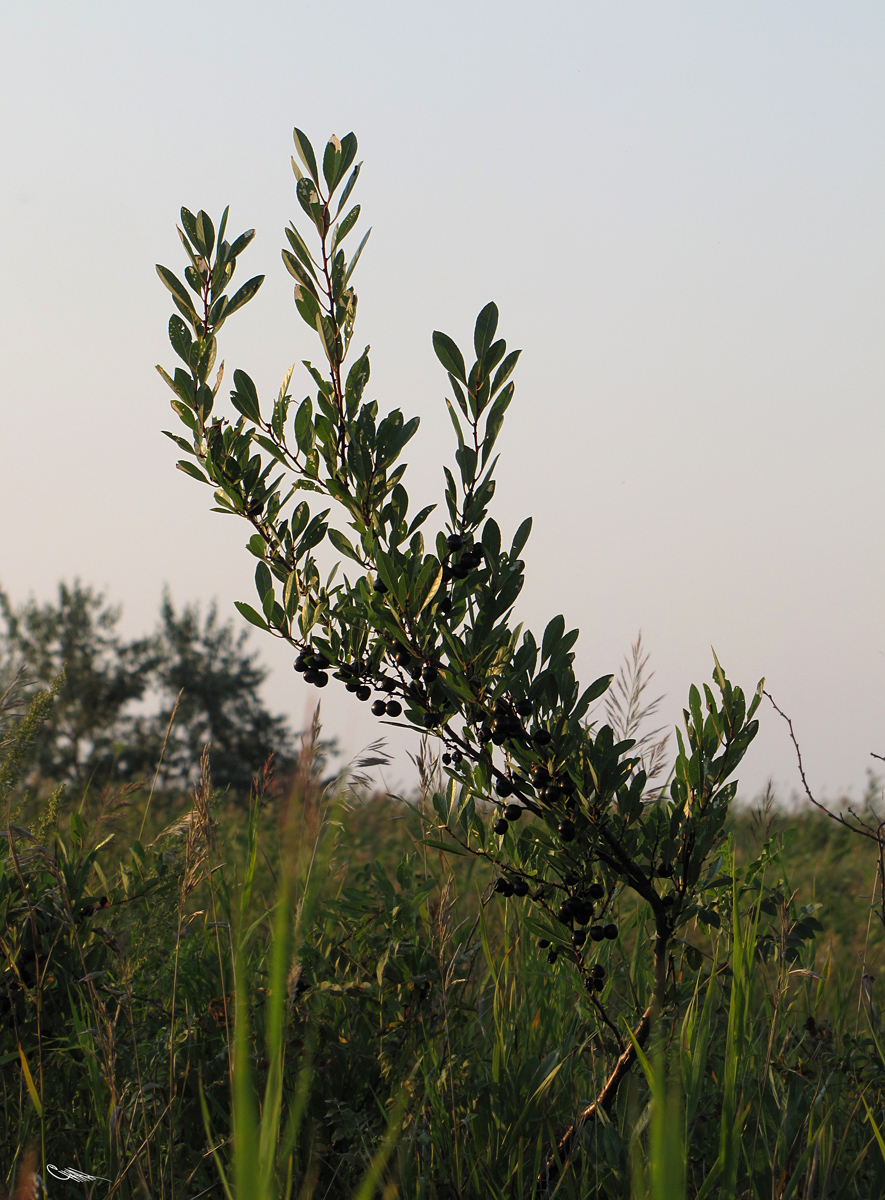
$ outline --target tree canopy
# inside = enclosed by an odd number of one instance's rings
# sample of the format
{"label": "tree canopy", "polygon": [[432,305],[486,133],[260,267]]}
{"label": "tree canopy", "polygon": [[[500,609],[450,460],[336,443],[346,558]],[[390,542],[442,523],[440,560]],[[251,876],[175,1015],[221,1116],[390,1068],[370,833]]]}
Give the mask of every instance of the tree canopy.
{"label": "tree canopy", "polygon": [[259,694],[267,673],[248,646],[247,631],[234,632],[231,621],[220,622],[214,602],[203,616],[196,604],[177,609],[168,593],[163,595],[157,627],[149,634],[129,641],[120,635],[121,608],[108,603],[103,594],[78,581],[59,584],[57,600],[40,604],[32,598],[18,607],[0,590],[0,661],[6,679],[22,666],[29,687],[44,687],[65,671],[53,711],[38,735],[34,759],[40,777],[80,785],[152,776],[161,762],[159,782],[166,787],[185,786],[198,771],[202,747],[211,745],[213,782],[244,792],[271,752],[284,759],[294,755],[294,737],[284,717],[271,715]]}

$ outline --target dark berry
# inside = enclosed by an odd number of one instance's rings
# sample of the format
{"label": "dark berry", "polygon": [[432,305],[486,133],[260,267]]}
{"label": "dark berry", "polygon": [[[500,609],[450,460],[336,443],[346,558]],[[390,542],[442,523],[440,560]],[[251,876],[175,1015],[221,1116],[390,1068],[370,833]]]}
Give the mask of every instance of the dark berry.
{"label": "dark berry", "polygon": [[448,536],[446,540],[449,551],[456,552],[462,548],[463,544],[463,538],[458,533],[453,533]]}
{"label": "dark berry", "polygon": [[595,942],[601,942],[605,937],[605,927],[598,924],[590,926],[589,933],[591,939]]}
{"label": "dark berry", "polygon": [[509,778],[504,777],[498,780],[496,784],[496,792],[500,797],[505,798],[511,795],[514,790],[512,782]]}
{"label": "dark berry", "polygon": [[616,924],[612,923],[609,923],[604,926],[603,932],[605,939],[614,940],[618,937],[618,928]]}
{"label": "dark berry", "polygon": [[551,965],[556,962],[557,956],[557,952],[555,948],[551,948],[548,952],[547,956],[547,960]]}
{"label": "dark berry", "polygon": [[592,966],[590,970],[590,975],[595,979],[604,979],[606,975],[605,967],[601,964],[597,963]]}
{"label": "dark berry", "polygon": [[577,922],[582,925],[586,925],[592,917],[593,913],[592,905],[583,899],[574,899],[571,906],[574,917]]}
{"label": "dark berry", "polygon": [[357,693],[361,685],[359,680],[349,680],[345,686],[347,691],[351,693]]}
{"label": "dark berry", "polygon": [[439,723],[439,719],[437,715],[433,713],[426,713],[423,718],[423,724],[425,728],[430,729]]}
{"label": "dark berry", "polygon": [[673,895],[668,895],[662,898],[662,905],[667,908],[672,907],[675,899]]}
{"label": "dark berry", "polygon": [[376,593],[383,594],[387,593],[388,589],[386,584],[379,578],[376,578],[373,584],[373,589]]}
{"label": "dark berry", "polygon": [[458,580],[466,578],[471,569],[470,565],[462,560],[453,565],[451,569],[452,577]]}
{"label": "dark berry", "polygon": [[387,715],[391,717],[398,717],[402,712],[402,705],[396,700],[387,701],[386,708]]}
{"label": "dark berry", "polygon": [[562,789],[557,785],[551,784],[544,787],[541,793],[541,797],[546,803],[551,804],[555,803],[562,797]]}
{"label": "dark berry", "polygon": [[532,739],[536,746],[544,746],[549,745],[552,740],[552,735],[546,729],[539,729],[532,734]]}
{"label": "dark berry", "polygon": [[326,686],[329,681],[329,676],[325,671],[319,670],[312,672],[315,676],[314,682],[316,686],[321,688]]}
{"label": "dark berry", "polygon": [[370,699],[372,690],[368,685],[362,684],[357,688],[356,694],[359,701],[366,701]]}
{"label": "dark berry", "polygon": [[323,653],[319,652],[313,655],[312,666],[319,671],[327,668],[331,665],[328,659]]}
{"label": "dark berry", "polygon": [[574,930],[572,934],[572,943],[576,948],[582,946],[586,939],[586,930],[578,928]]}
{"label": "dark berry", "polygon": [[509,880],[503,877],[498,877],[495,881],[493,890],[497,893],[503,896],[508,897],[513,894],[513,885]]}
{"label": "dark berry", "polygon": [[396,681],[393,679],[388,677],[384,677],[379,680],[379,685],[380,689],[388,693],[392,693],[396,687]]}
{"label": "dark berry", "polygon": [[557,911],[556,916],[559,921],[564,924],[570,924],[572,919],[572,911],[570,905],[566,902],[564,902]]}
{"label": "dark berry", "polygon": [[550,782],[550,776],[547,768],[541,765],[538,765],[532,768],[531,775],[533,785],[537,788],[547,786]]}
{"label": "dark berry", "polygon": [[605,888],[601,883],[595,882],[589,885],[587,892],[588,896],[593,900],[599,900],[603,898],[605,894]]}
{"label": "dark berry", "polygon": [[513,891],[515,896],[519,897],[523,897],[528,894],[529,888],[527,881],[521,878],[519,878],[513,881]]}
{"label": "dark berry", "polygon": [[550,945],[550,941],[545,938],[540,938],[537,943],[538,949],[547,949]]}
{"label": "dark berry", "polygon": [[562,879],[563,885],[568,888],[575,887],[579,881],[578,877],[575,873],[570,871],[565,874]]}
{"label": "dark berry", "polygon": [[497,834],[503,836],[509,830],[509,823],[503,817],[496,820],[493,825],[493,831]]}
{"label": "dark berry", "polygon": [[517,713],[523,717],[527,717],[532,714],[533,708],[531,701],[527,699],[521,699],[516,702],[514,706]]}
{"label": "dark berry", "polygon": [[604,981],[600,978],[594,978],[591,982],[594,991],[602,991],[604,987]]}
{"label": "dark berry", "polygon": [[439,675],[439,670],[433,663],[426,663],[423,667],[421,673],[425,682],[429,683],[435,681]]}
{"label": "dark berry", "polygon": [[446,614],[450,612],[452,605],[450,598],[446,597],[440,600],[437,606],[438,610],[441,614]]}
{"label": "dark berry", "polygon": [[378,698],[371,704],[371,711],[374,715],[379,717],[385,715],[386,715],[386,703]]}
{"label": "dark berry", "polygon": [[491,731],[488,727],[484,726],[478,731],[478,739],[481,744],[485,744],[492,740],[492,735]]}
{"label": "dark berry", "polygon": [[395,653],[395,658],[398,665],[402,667],[408,665],[411,660],[411,654],[405,647],[398,647]]}
{"label": "dark berry", "polygon": [[502,698],[498,698],[494,703],[493,709],[495,714],[499,716],[503,716],[509,714],[509,706],[506,700]]}
{"label": "dark berry", "polygon": [[305,672],[307,668],[307,661],[305,656],[303,653],[298,655],[293,665],[296,672]]}
{"label": "dark berry", "polygon": [[452,761],[451,755],[447,752],[442,754],[442,761],[444,765],[450,765]]}
{"label": "dark berry", "polygon": [[305,682],[312,685],[317,683],[318,680],[321,673],[312,667],[310,667],[304,671],[303,678]]}
{"label": "dark berry", "polygon": [[452,760],[453,764],[457,766],[462,762],[463,756],[461,752],[457,749],[452,752]]}
{"label": "dark berry", "polygon": [[666,863],[660,863],[658,870],[658,874],[660,877],[667,878],[671,877],[674,873],[674,864],[668,862]]}
{"label": "dark berry", "polygon": [[504,814],[506,819],[511,822],[517,821],[521,818],[523,811],[522,806],[516,803],[510,803],[505,807]]}
{"label": "dark berry", "polygon": [[569,842],[575,839],[575,825],[570,819],[566,818],[558,825],[558,831],[561,839],[565,842]]}

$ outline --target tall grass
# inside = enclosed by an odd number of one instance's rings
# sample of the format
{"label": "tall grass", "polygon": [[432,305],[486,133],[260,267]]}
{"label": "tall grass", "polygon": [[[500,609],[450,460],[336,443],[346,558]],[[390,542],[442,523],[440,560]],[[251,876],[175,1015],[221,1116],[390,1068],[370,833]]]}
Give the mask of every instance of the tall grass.
{"label": "tall grass", "polygon": [[[567,969],[539,952],[520,900],[492,898],[482,863],[440,855],[423,845],[419,810],[382,798],[360,802],[340,784],[322,787],[313,764],[314,728],[294,788],[278,796],[268,774],[243,808],[213,793],[207,759],[187,807],[154,793],[147,835],[143,795],[115,791],[66,806],[58,795],[29,806],[6,771],[4,857],[0,859],[0,1008],[0,1146],[8,1185],[49,1162],[110,1179],[91,1194],[191,1200],[223,1191],[229,1200],[314,1197],[649,1197],[843,1198],[885,1195],[883,1033],[871,966],[881,952],[881,933],[856,900],[864,956],[856,960],[853,927],[839,942],[818,927],[825,887],[791,869],[803,860],[772,826],[754,844],[749,820],[735,832],[731,906],[719,928],[689,926],[668,970],[667,1002],[658,1033],[609,1105],[598,1103],[612,1057],[629,1044],[630,1032],[603,1019],[609,994],[628,998],[638,1016],[647,1003],[652,933],[641,905],[618,913],[622,937],[601,949],[606,981],[597,1006]],[[22,763],[37,710],[7,743],[6,762]]]}

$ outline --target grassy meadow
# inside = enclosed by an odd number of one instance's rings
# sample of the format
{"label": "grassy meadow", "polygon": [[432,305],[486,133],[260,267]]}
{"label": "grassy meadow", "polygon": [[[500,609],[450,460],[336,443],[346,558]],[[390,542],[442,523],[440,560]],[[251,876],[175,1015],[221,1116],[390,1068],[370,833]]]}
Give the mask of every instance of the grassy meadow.
{"label": "grassy meadow", "polygon": [[[630,1035],[606,1018],[606,998],[613,990],[642,1012],[649,984],[649,923],[644,907],[619,901],[619,937],[594,951],[604,983],[596,1001],[562,959],[551,963],[526,923],[526,901],[495,895],[488,863],[423,845],[422,815],[439,783],[439,765],[420,757],[421,790],[407,801],[365,794],[352,775],[323,781],[310,738],[290,779],[262,778],[248,797],[213,791],[209,758],[193,791],[167,794],[136,786],[72,795],[21,786],[27,771],[28,716],[5,747],[0,783],[5,807],[0,858],[0,1159],[9,1191],[41,1171],[49,1196],[201,1198],[200,1196],[353,1198],[622,1197],[870,1198],[885,1195],[885,1036],[881,1022],[883,930],[878,894],[878,848],[812,811],[783,812],[769,801],[736,810],[722,854],[733,896],[721,925],[686,925],[669,964],[669,1000],[659,1031],[607,1107],[591,1108],[606,1082],[602,1064]],[[48,1164],[103,1178],[86,1183],[45,1174]]]}

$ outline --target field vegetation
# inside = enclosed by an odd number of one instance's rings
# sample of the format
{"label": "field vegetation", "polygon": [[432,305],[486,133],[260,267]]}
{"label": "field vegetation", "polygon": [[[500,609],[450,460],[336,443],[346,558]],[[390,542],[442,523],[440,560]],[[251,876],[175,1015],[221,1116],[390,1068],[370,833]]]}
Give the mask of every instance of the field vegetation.
{"label": "field vegetation", "polygon": [[[524,900],[495,893],[490,863],[426,846],[439,763],[419,755],[422,790],[405,800],[367,793],[359,787],[360,763],[338,778],[323,777],[312,730],[285,785],[265,771],[249,796],[213,788],[208,754],[193,789],[160,791],[123,782],[61,793],[33,776],[21,787],[41,720],[51,721],[51,697],[41,692],[23,717],[7,711],[2,773],[6,854],[2,872],[2,1152],[9,1187],[29,1158],[103,1177],[111,1183],[46,1182],[49,1192],[195,1197],[217,1192],[224,1177],[235,1195],[352,1196],[359,1193],[427,1197],[701,1195],[730,1139],[738,1196],[873,1197],[885,1187],[885,1160],[878,1136],[885,1093],[878,973],[885,939],[876,901],[879,883],[876,850],[816,811],[783,811],[769,795],[732,811],[723,852],[730,898],[719,927],[692,922],[668,965],[673,998],[660,1046],[667,1130],[655,1160],[654,1084],[637,1063],[610,1108],[566,1136],[605,1085],[607,1058],[625,1042],[625,1030],[609,1027],[577,975],[539,949]],[[623,932],[596,961],[604,968],[603,1003],[615,991],[641,1010],[649,972],[648,913],[626,896],[612,912]],[[652,1166],[676,1147],[671,1182]],[[236,1138],[238,1123],[255,1126],[249,1148]]]}

